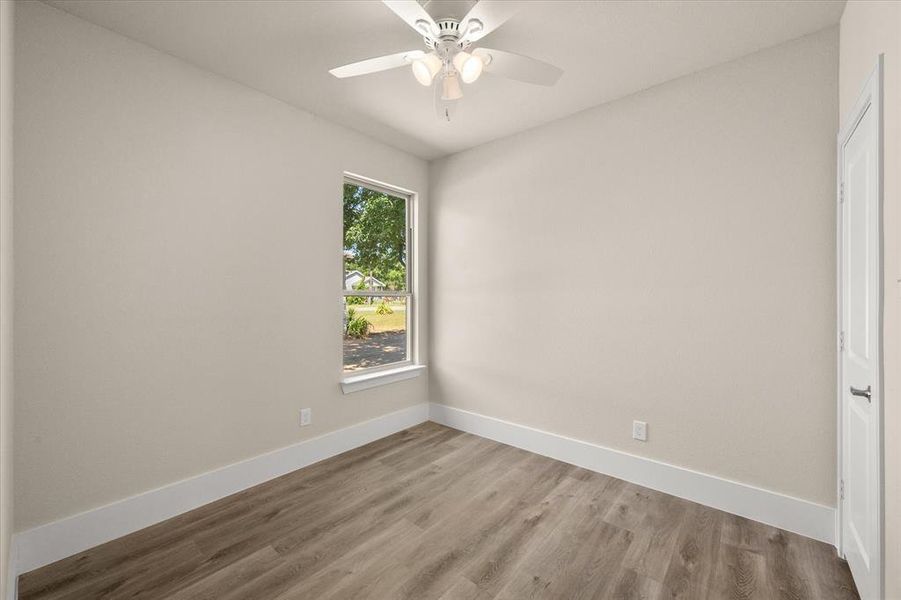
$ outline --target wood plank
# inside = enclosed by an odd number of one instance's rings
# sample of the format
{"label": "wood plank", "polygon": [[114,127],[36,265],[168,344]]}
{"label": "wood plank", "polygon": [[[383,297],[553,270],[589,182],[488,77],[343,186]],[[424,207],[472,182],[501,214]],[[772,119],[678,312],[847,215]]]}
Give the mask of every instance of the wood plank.
{"label": "wood plank", "polygon": [[728,544],[720,544],[719,559],[715,567],[708,589],[708,600],[714,600],[725,598],[736,600],[762,600],[768,597],[765,585],[765,579],[766,561],[764,556],[748,548],[742,548]]}
{"label": "wood plank", "polygon": [[709,581],[720,559],[719,550],[721,532],[722,512],[696,504],[692,504],[683,520],[675,550],[670,559],[663,584],[671,598],[690,598],[695,599],[705,597]]}
{"label": "wood plank", "polygon": [[611,596],[611,600],[653,600],[664,597],[662,584],[653,579],[643,575],[633,569],[625,568],[621,572],[613,592]]}
{"label": "wood plank", "polygon": [[236,587],[244,586],[269,571],[281,561],[282,557],[270,546],[265,546],[259,550],[233,563],[226,569],[219,569],[187,586],[183,587],[176,593],[168,596],[168,600],[217,600]]}
{"label": "wood plank", "polygon": [[685,599],[791,599],[854,600],[858,597],[846,565],[827,544],[432,423],[426,423],[265,483],[19,577],[21,600],[125,599],[136,600],[277,600],[360,598],[462,600],[549,598]]}
{"label": "wood plank", "polygon": [[605,521],[601,517],[612,504],[612,499],[597,494],[597,490],[585,490],[578,498],[577,506],[565,521],[559,525],[546,537],[529,549],[526,557],[496,596],[501,599],[540,598],[586,598],[603,597],[606,591],[613,591],[614,579],[633,537],[632,533]]}

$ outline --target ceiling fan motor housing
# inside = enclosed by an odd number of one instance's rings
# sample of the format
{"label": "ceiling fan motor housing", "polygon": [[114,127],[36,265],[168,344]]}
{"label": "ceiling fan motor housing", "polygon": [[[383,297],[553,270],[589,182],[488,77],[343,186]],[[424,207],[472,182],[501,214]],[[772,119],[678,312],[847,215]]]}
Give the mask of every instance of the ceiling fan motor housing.
{"label": "ceiling fan motor housing", "polygon": [[437,36],[424,36],[424,41],[427,47],[431,49],[438,49],[441,42],[445,42],[453,44],[463,49],[465,43],[462,39],[465,32],[459,20],[447,18],[434,21],[438,28],[438,32]]}

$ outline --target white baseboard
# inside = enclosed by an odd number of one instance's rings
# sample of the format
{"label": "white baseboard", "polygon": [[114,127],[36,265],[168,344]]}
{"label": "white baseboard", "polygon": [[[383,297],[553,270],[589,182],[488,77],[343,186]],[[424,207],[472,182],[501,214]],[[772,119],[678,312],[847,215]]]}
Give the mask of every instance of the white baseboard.
{"label": "white baseboard", "polygon": [[454,428],[627,481],[832,544],[835,538],[835,509],[753,486],[615,450],[594,444],[444,405],[432,403],[430,407],[430,420]]}
{"label": "white baseboard", "polygon": [[10,541],[8,552],[7,577],[6,600],[18,600],[17,584],[18,575],[19,573],[17,556],[18,558],[17,545],[14,535]]}
{"label": "white baseboard", "polygon": [[[461,430],[654,489],[829,543],[834,541],[835,509],[811,502],[582,441],[443,405],[423,403],[293,445],[16,534],[10,548],[10,578],[67,557],[269,480],[429,420]],[[10,587],[10,600],[15,598],[14,582]]]}
{"label": "white baseboard", "polygon": [[9,574],[21,574],[146,527],[295,470],[366,444],[428,420],[428,404],[422,403],[268,453],[131,497],[57,521],[18,533],[13,538],[18,553],[14,570]]}

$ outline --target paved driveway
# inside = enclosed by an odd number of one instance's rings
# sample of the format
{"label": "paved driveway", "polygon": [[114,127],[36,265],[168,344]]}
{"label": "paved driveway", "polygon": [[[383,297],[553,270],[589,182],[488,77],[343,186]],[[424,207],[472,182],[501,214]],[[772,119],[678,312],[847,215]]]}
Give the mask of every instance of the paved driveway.
{"label": "paved driveway", "polygon": [[404,360],[406,348],[405,332],[396,331],[394,332],[372,333],[365,339],[344,338],[344,370],[353,370],[384,365]]}

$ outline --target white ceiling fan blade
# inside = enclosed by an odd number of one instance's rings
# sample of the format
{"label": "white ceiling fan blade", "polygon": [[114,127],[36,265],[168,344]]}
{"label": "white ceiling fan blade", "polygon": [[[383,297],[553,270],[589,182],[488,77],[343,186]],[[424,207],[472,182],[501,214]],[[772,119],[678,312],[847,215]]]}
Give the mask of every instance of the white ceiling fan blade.
{"label": "white ceiling fan blade", "polygon": [[[470,42],[475,42],[498,28],[514,15],[518,7],[518,3],[510,0],[480,0],[461,21],[461,28],[465,29],[464,39]],[[470,23],[473,19],[481,23],[481,27],[473,27]]]}
{"label": "white ceiling fan blade", "polygon": [[423,56],[425,52],[418,50],[412,50],[369,59],[334,68],[328,71],[337,78],[342,78],[358,76],[387,70],[408,65],[413,61]]}
{"label": "white ceiling fan blade", "polygon": [[437,37],[438,31],[438,27],[434,20],[420,4],[417,0],[382,0],[384,4],[421,35],[432,37]]}
{"label": "white ceiling fan blade", "polygon": [[479,48],[471,52],[485,62],[485,71],[494,75],[539,85],[550,86],[554,85],[563,73],[562,69],[536,59],[514,53],[484,48]]}

